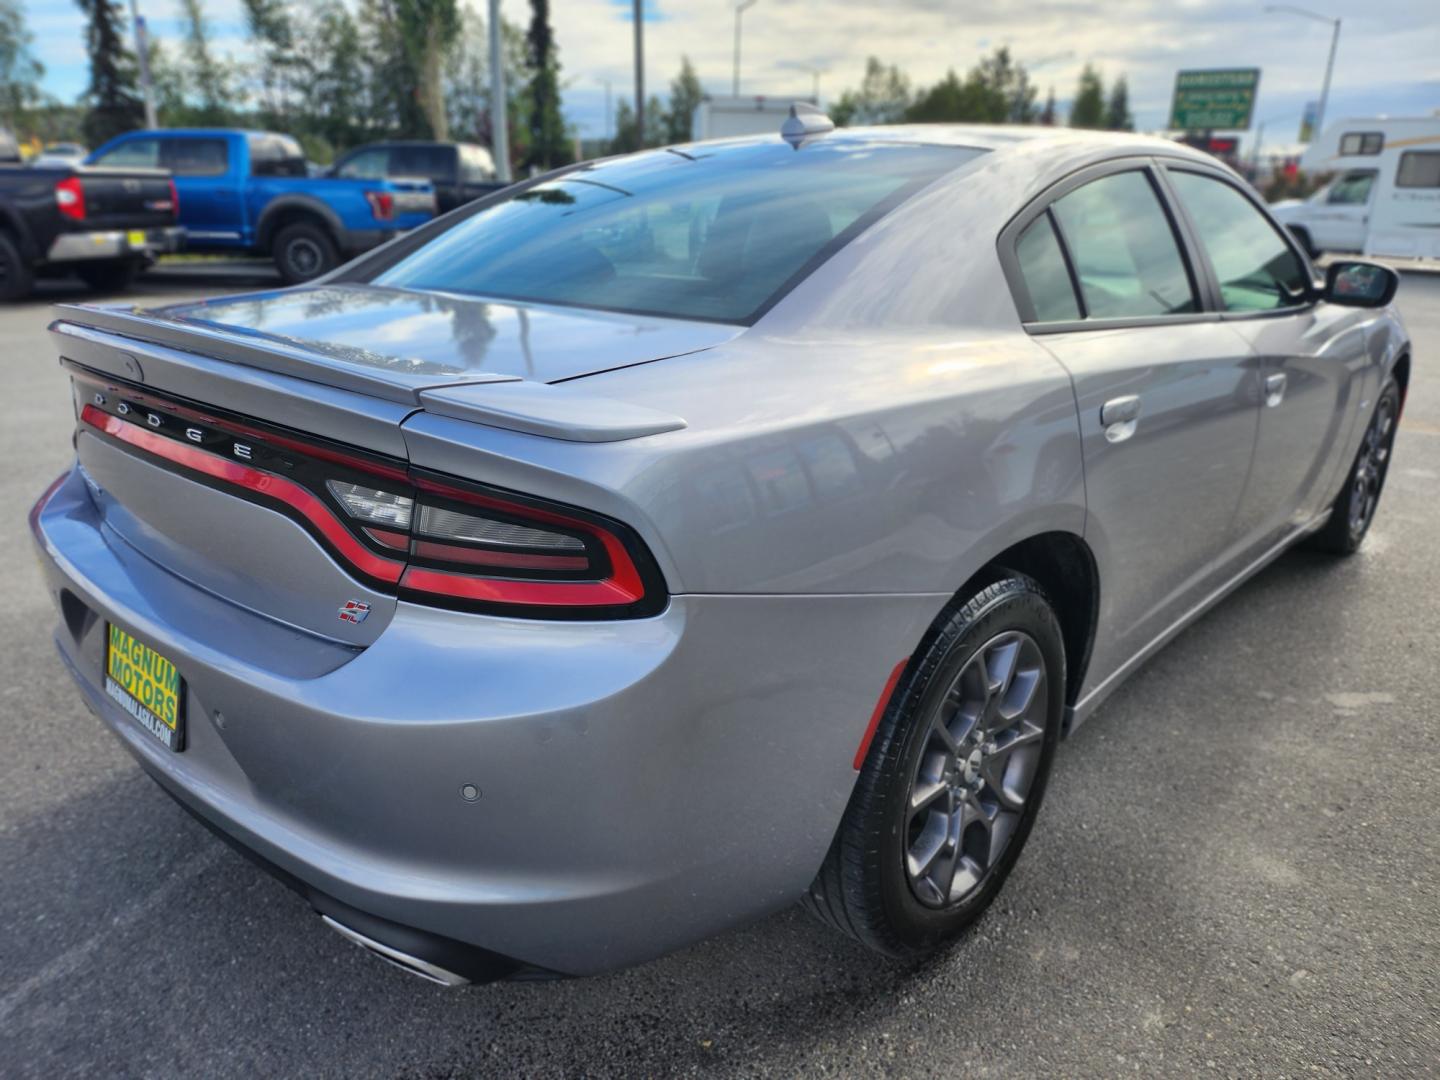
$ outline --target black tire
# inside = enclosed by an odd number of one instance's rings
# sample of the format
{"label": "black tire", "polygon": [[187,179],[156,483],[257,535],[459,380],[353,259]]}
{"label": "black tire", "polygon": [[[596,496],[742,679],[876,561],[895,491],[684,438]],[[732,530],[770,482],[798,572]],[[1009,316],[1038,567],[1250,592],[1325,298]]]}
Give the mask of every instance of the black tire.
{"label": "black tire", "polygon": [[1393,377],[1387,376],[1351,468],[1340,491],[1333,502],[1330,515],[1325,525],[1310,537],[1308,544],[1313,549],[1343,556],[1354,554],[1361,545],[1375,516],[1393,452],[1393,445],[1400,413],[1401,397],[1398,384]]}
{"label": "black tire", "polygon": [[132,284],[142,265],[141,259],[123,258],[79,264],[76,268],[76,275],[94,290],[105,292],[115,292],[124,290]]}
{"label": "black tire", "polygon": [[9,236],[0,232],[0,301],[13,301],[22,299],[29,295],[33,286],[33,274],[29,265],[22,257]]}
{"label": "black tire", "polygon": [[1302,226],[1296,226],[1288,228],[1292,235],[1312,261],[1316,259],[1323,253],[1315,246],[1309,230]]}
{"label": "black tire", "polygon": [[[951,601],[912,657],[879,724],[844,817],[822,867],[803,903],[818,918],[877,952],[900,958],[918,958],[934,952],[961,934],[993,902],[1020,853],[1040,807],[1062,724],[1065,684],[1065,655],[1060,627],[1048,598],[1036,582],[1018,573],[1002,572],[998,579],[966,599]],[[1029,695],[1038,722],[1029,736],[1028,788],[999,854],[959,897],[953,869],[946,878],[951,888],[925,899],[913,872],[916,812],[911,807],[912,784],[918,795],[923,777],[916,773],[935,758],[936,718],[952,702],[981,653],[1008,640],[1029,640],[1043,659],[1041,678]],[[954,801],[955,784],[965,782],[947,771],[937,785],[946,787],[950,810],[938,810],[948,836],[955,821],[963,831],[965,818]],[[945,728],[952,731],[970,715],[985,717],[989,706],[976,713],[957,706]],[[954,867],[973,833],[961,832],[961,841],[944,847],[955,852]],[[996,830],[986,824],[981,840],[990,851]],[[1016,759],[1010,755],[1000,766],[1004,778]]]}
{"label": "black tire", "polygon": [[339,260],[335,243],[323,226],[308,222],[296,222],[282,228],[275,237],[272,246],[272,256],[283,279],[287,284],[296,284],[311,280],[328,272],[338,265]]}

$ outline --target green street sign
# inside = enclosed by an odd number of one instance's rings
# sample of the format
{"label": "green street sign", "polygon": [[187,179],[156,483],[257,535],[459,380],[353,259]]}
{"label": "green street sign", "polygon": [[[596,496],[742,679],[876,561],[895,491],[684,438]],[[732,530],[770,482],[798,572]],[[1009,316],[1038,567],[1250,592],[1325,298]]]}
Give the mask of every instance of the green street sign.
{"label": "green street sign", "polygon": [[1260,68],[1179,71],[1177,75],[1169,124],[1169,129],[1187,131],[1246,130],[1250,127],[1260,76]]}

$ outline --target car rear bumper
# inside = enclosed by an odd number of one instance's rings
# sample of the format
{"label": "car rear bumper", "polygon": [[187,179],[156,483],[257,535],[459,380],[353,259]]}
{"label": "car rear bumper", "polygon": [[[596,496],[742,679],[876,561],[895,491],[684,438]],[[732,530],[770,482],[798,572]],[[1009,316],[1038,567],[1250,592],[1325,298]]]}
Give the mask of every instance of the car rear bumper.
{"label": "car rear bumper", "polygon": [[[50,590],[62,614],[56,642],[90,706],[169,793],[223,835],[291,882],[323,914],[383,944],[475,978],[530,971],[583,975],[639,962],[788,904],[804,892],[824,856],[855,779],[851,759],[891,668],[916,642],[944,599],[929,596],[677,597],[653,618],[591,623],[520,620],[442,611],[403,602],[376,643],[360,650],[289,628],[208,594],[159,568],[104,527],[78,467],[36,508],[31,521]],[[105,624],[112,621],[174,661],[185,683],[186,745],[172,753],[121,710],[101,689]]]}
{"label": "car rear bumper", "polygon": [[184,228],[177,226],[172,227],[125,230],[101,230],[63,233],[54,240],[45,256],[48,262],[68,262],[110,259],[132,256],[164,254],[178,251],[183,244]]}

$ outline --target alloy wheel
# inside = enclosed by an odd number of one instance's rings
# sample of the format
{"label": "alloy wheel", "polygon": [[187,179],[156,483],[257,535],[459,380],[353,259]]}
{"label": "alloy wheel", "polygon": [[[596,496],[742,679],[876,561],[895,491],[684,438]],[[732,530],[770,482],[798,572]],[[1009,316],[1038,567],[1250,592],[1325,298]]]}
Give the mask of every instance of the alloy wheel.
{"label": "alloy wheel", "polygon": [[306,278],[314,276],[322,265],[323,255],[318,245],[312,240],[303,237],[291,241],[287,248],[286,257],[292,272],[298,277]]}
{"label": "alloy wheel", "polygon": [[1002,857],[1022,817],[1040,763],[1045,734],[1048,696],[1046,663],[1037,642],[1025,633],[1010,630],[991,639],[965,663],[929,720],[906,805],[905,868],[910,887],[921,904],[938,909],[962,902],[980,887]]}
{"label": "alloy wheel", "polygon": [[1381,399],[1363,440],[1353,479],[1349,506],[1348,521],[1352,536],[1360,536],[1366,531],[1373,517],[1382,490],[1394,438],[1396,403],[1394,396],[1387,393]]}

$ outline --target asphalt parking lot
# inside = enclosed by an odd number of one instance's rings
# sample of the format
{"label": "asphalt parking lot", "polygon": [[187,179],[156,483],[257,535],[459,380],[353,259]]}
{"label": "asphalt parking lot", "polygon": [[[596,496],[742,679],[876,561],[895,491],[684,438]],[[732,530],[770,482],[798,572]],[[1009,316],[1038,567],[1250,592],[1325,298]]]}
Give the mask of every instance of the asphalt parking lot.
{"label": "asphalt parking lot", "polygon": [[[3,1076],[658,1075],[699,1072],[781,1075],[1435,1075],[1440,1064],[1440,783],[1440,384],[1428,372],[1440,349],[1440,275],[1410,275],[1399,298],[1415,340],[1415,376],[1381,513],[1361,555],[1343,562],[1292,552],[1208,615],[1147,666],[1063,747],[1037,831],[995,910],[950,954],[916,969],[876,960],[794,909],[642,968],[592,980],[440,990],[380,964],[325,929],[300,900],[219,843],[162,795],[81,704],[51,647],[52,610],[30,553],[25,510],[69,458],[71,417],[63,378],[44,330],[50,301],[86,294],[58,286],[26,303],[0,308],[0,362],[6,366],[0,544],[9,569],[0,622],[0,1068]],[[139,287],[142,296],[201,295],[217,282],[168,278]]]}

